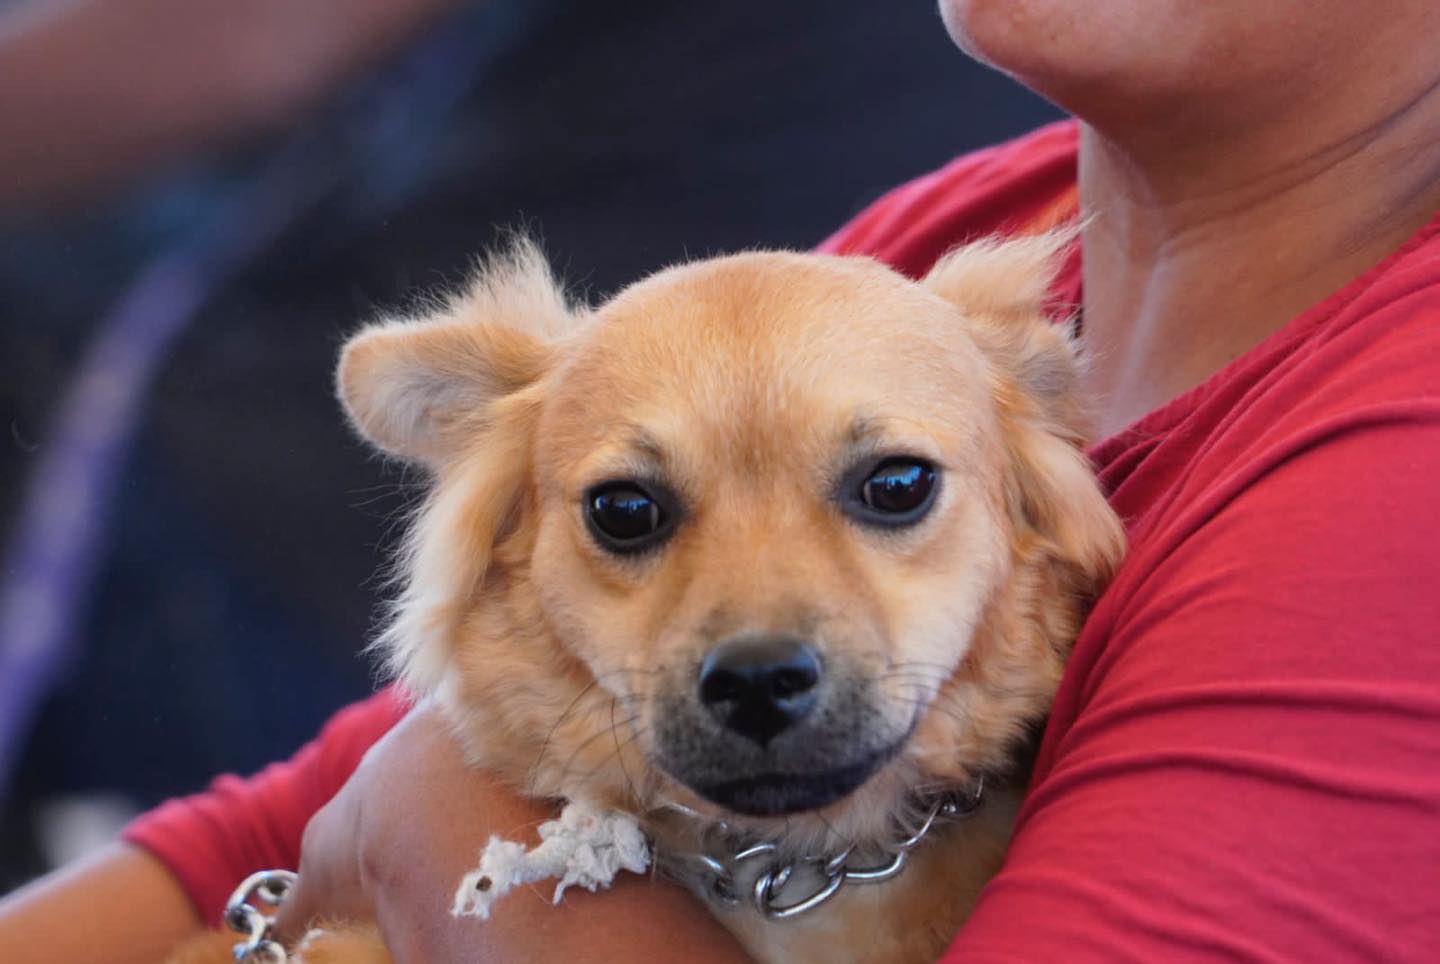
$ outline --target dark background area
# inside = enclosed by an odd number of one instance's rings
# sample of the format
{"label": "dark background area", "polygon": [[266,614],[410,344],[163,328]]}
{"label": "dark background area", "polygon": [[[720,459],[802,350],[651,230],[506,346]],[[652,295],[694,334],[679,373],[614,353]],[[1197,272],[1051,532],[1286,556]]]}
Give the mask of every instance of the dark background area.
{"label": "dark background area", "polygon": [[[29,503],[27,481],[54,441],[56,408],[112,308],[148,266],[192,255],[204,295],[177,338],[164,346],[102,511],[93,578],[67,598],[70,652],[13,739],[24,747],[0,804],[0,892],[44,869],[53,857],[40,842],[53,802],[104,792],[138,809],[201,786],[218,771],[249,771],[295,750],[335,708],[372,690],[375,668],[361,653],[383,593],[377,578],[418,480],[370,456],[345,429],[330,391],[331,366],[342,337],[367,317],[458,279],[502,226],[523,226],[537,234],[565,278],[593,299],[682,258],[749,247],[810,247],[885,190],[966,150],[1021,133],[1057,116],[1053,109],[957,53],[925,0],[739,0],[723,4],[620,0],[604,4],[498,0],[451,16],[287,131],[163,170],[68,212],[0,219],[0,536],[11,545]],[[204,256],[253,220],[277,226],[222,271]],[[13,552],[2,577],[16,578]]]}

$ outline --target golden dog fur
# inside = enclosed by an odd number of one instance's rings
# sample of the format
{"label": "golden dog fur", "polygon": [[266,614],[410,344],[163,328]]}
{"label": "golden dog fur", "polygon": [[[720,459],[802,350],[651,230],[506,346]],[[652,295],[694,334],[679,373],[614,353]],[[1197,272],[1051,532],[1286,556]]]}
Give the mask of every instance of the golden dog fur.
{"label": "golden dog fur", "polygon": [[[595,310],[568,305],[540,255],[524,244],[487,267],[464,294],[422,318],[388,321],[363,330],[345,347],[337,384],[356,429],[387,453],[428,466],[435,482],[403,554],[404,588],[382,642],[392,670],[413,691],[437,698],[472,760],[528,795],[590,800],[643,815],[673,801],[781,841],[791,852],[834,852],[840,842],[887,841],[918,789],[967,786],[980,774],[1004,774],[1031,726],[1044,718],[1084,610],[1120,561],[1124,537],[1082,454],[1085,418],[1073,345],[1042,311],[1062,237],[1048,236],[964,246],[915,283],[868,259],[757,252],[681,265],[645,279]],[[662,734],[694,685],[698,664],[718,641],[747,633],[802,636],[868,694],[862,733],[894,735],[896,749],[855,791],[814,811],[746,818],[710,803],[666,769]],[[942,950],[1001,861],[1024,774],[989,793],[981,812],[928,837],[900,877],[881,885],[845,887],[833,902],[792,921],[769,923],[747,906],[717,913],[761,961],[926,961]],[[837,507],[836,487],[856,462],[892,454],[923,459],[941,480],[930,512],[914,526],[886,529],[860,524]],[[586,527],[581,506],[598,482],[660,478],[684,508],[663,546],[636,556],[609,553]],[[655,824],[657,852],[680,845]],[[323,940],[303,959],[322,960]]]}

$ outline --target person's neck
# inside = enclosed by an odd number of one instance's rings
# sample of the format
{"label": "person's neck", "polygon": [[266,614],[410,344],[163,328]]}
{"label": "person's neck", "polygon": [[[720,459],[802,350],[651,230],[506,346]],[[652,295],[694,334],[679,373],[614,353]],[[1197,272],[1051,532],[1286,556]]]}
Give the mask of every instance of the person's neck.
{"label": "person's neck", "polygon": [[1151,125],[1141,137],[1121,141],[1082,123],[1079,174],[1082,210],[1089,219],[1084,229],[1083,343],[1091,361],[1091,386],[1099,400],[1097,437],[1106,437],[1201,382],[1385,257],[1440,210],[1440,89],[1430,87],[1382,117],[1319,133],[1269,126],[1248,141],[1243,132],[1209,137],[1202,130],[1162,131]]}

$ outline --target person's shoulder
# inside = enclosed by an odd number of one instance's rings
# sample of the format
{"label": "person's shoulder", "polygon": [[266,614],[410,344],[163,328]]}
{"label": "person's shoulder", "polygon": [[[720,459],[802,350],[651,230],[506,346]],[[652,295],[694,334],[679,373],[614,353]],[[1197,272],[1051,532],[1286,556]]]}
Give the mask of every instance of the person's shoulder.
{"label": "person's shoulder", "polygon": [[1366,559],[1371,571],[1384,569],[1362,550],[1383,547],[1389,559],[1418,558],[1425,546],[1411,546],[1406,555],[1392,550],[1393,540],[1420,532],[1440,541],[1440,514],[1436,513],[1432,479],[1440,472],[1440,222],[1439,218],[1389,257],[1298,318],[1205,383],[1092,450],[1116,509],[1130,522],[1131,557],[1116,587],[1138,589],[1162,565],[1208,540],[1221,539],[1214,558],[1281,561],[1256,547],[1286,545],[1283,555],[1313,559],[1321,553],[1313,544],[1301,549],[1280,537],[1289,534],[1349,547],[1352,560]]}
{"label": "person's shoulder", "polygon": [[[1355,340],[1374,344],[1379,349],[1399,350],[1403,347],[1435,344],[1440,338],[1440,213],[1401,248],[1359,280],[1353,297],[1337,310],[1336,339],[1342,342],[1353,327]],[[1427,353],[1413,360],[1431,372],[1440,371],[1440,354]],[[1440,381],[1426,380],[1428,389],[1440,389]]]}
{"label": "person's shoulder", "polygon": [[941,168],[900,185],[878,199],[818,246],[823,252],[874,257],[914,277],[922,274],[944,253],[961,242],[992,234],[1012,235],[1045,229],[1073,215],[1077,206],[1075,190],[1077,130],[1074,120],[1062,120],[1005,143],[962,155]]}
{"label": "person's shoulder", "polygon": [[1440,426],[1440,327],[1440,220],[1439,216],[1401,248],[1324,305],[1312,330],[1298,332],[1299,345],[1277,372],[1271,392],[1281,401],[1290,393],[1294,403],[1278,422],[1292,430],[1336,421],[1376,423],[1382,413],[1403,421],[1419,417]]}
{"label": "person's shoulder", "polygon": [[1388,257],[1296,319],[1191,394],[1166,432],[1168,445],[1194,448],[1195,470],[1206,464],[1227,477],[1240,465],[1277,463],[1341,435],[1374,434],[1398,423],[1428,423],[1440,429],[1440,220],[1439,216]]}

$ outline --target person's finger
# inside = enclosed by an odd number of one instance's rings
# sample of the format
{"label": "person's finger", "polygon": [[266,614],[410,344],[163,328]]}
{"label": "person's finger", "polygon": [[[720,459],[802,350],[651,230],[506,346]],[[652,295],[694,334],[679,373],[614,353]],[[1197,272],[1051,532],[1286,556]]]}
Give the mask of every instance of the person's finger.
{"label": "person's finger", "polygon": [[369,920],[370,911],[354,873],[348,876],[342,871],[356,862],[354,816],[343,793],[316,813],[307,826],[303,837],[299,879],[286,895],[276,919],[275,936],[288,946],[294,945],[317,921]]}
{"label": "person's finger", "polygon": [[277,918],[273,937],[289,948],[294,946],[310,928],[311,922],[315,919],[318,909],[312,895],[320,889],[306,886],[304,876],[288,892]]}

